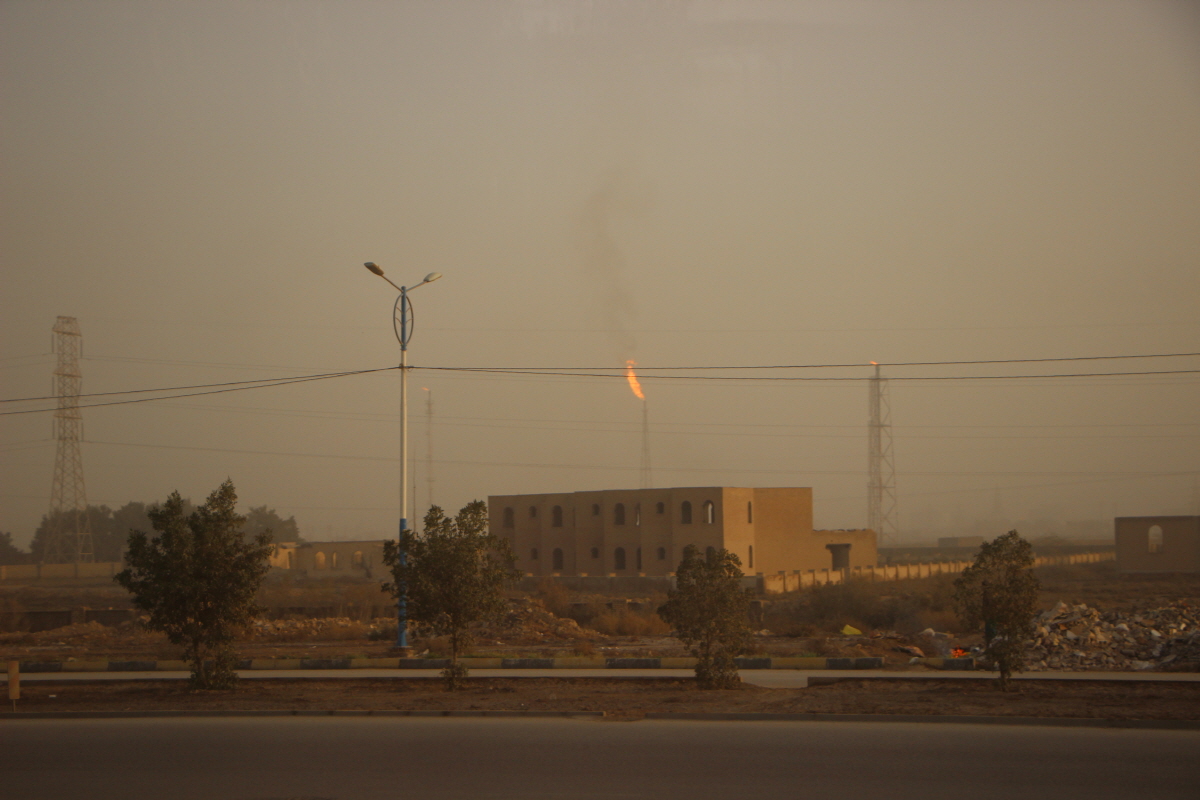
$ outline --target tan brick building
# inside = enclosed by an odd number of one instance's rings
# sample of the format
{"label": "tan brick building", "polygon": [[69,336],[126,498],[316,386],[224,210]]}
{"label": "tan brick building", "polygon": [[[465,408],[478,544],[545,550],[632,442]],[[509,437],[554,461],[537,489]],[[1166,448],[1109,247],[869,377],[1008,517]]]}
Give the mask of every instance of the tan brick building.
{"label": "tan brick building", "polygon": [[489,497],[490,530],[511,543],[521,571],[536,576],[666,576],[674,572],[687,545],[728,549],[740,558],[745,574],[876,566],[876,534],[869,530],[813,531],[812,488],[759,488],[699,487],[494,496]]}
{"label": "tan brick building", "polygon": [[1200,516],[1161,516],[1157,517],[1127,517],[1114,519],[1117,569],[1121,572],[1200,572]]}

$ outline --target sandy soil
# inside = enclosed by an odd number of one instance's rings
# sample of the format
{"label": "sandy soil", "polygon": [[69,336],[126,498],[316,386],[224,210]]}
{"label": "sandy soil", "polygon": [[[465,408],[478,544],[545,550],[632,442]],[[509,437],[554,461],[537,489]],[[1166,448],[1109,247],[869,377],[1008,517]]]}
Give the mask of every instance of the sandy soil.
{"label": "sandy soil", "polygon": [[183,684],[148,681],[77,683],[24,683],[18,711],[93,711],[302,709],[313,710],[410,710],[601,711],[617,719],[637,719],[649,712],[721,712],[871,714],[971,715],[1124,719],[1200,720],[1200,683],[1043,681],[1020,683],[1009,693],[999,692],[991,681],[941,680],[848,680],[802,689],[772,689],[746,685],[737,690],[698,691],[692,681],[676,679],[547,678],[543,679],[469,679],[467,689],[447,693],[437,679],[396,679],[316,680],[243,680],[234,691],[189,692]]}

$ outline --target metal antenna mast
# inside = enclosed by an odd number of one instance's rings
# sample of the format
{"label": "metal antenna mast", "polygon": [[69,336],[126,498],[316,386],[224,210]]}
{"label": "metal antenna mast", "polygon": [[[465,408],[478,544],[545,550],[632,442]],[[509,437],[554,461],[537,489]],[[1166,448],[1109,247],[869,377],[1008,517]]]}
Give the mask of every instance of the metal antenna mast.
{"label": "metal antenna mast", "polygon": [[76,318],[59,316],[53,328],[54,337],[53,348],[58,358],[54,374],[54,389],[58,401],[53,423],[57,446],[48,522],[49,528],[43,558],[46,563],[77,563],[94,561],[94,546],[87,510],[86,494],[80,446],[82,435],[82,419],[78,403],[81,390],[81,375],[78,361],[82,351],[82,335]]}
{"label": "metal antenna mast", "polygon": [[890,404],[886,379],[881,378],[880,365],[873,363],[875,367],[874,377],[869,381],[869,415],[868,438],[869,442],[868,527],[876,532],[881,546],[894,543],[898,532],[896,502],[895,475],[890,417]]}
{"label": "metal antenna mast", "polygon": [[650,451],[650,439],[648,417],[648,405],[645,399],[643,399],[642,430],[642,446],[640,476],[640,489],[652,488],[652,473]]}

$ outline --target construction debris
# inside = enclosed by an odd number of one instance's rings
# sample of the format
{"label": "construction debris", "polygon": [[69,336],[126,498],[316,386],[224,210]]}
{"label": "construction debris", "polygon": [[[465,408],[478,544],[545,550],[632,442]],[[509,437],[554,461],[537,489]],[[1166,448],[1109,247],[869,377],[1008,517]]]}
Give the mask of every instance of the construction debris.
{"label": "construction debris", "polygon": [[1032,671],[1047,670],[1103,670],[1200,669],[1200,622],[1195,611],[1183,603],[1135,613],[1102,612],[1085,604],[1071,605],[1060,601],[1055,607],[1039,616],[1034,641],[1029,651],[1025,668]]}

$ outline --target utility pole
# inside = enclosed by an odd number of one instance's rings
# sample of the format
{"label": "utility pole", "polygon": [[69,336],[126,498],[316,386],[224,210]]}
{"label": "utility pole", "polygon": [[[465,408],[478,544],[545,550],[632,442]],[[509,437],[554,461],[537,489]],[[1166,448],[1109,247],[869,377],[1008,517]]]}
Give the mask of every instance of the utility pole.
{"label": "utility pole", "polygon": [[869,384],[868,464],[869,472],[868,495],[868,527],[877,533],[879,547],[895,544],[898,531],[896,503],[895,475],[887,380],[882,378],[879,364],[872,362],[876,370]]}
{"label": "utility pole", "polygon": [[426,461],[427,509],[434,505],[434,485],[435,481],[433,465],[433,410],[432,391],[428,388],[423,389],[427,393],[426,412]]}
{"label": "utility pole", "polygon": [[42,560],[47,563],[87,563],[95,560],[92,532],[88,516],[84,476],[80,446],[82,435],[82,418],[78,403],[81,390],[81,377],[79,361],[82,351],[82,335],[76,318],[59,316],[53,328],[53,349],[57,356],[53,385],[57,400],[57,408],[54,415],[53,428],[57,444],[46,541]]}

